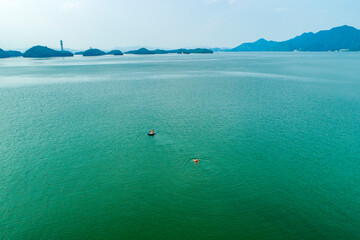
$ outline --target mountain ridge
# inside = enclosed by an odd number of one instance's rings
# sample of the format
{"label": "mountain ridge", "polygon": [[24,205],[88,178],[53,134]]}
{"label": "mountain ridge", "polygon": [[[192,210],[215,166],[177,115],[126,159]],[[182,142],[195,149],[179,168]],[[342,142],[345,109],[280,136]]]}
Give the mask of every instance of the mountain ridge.
{"label": "mountain ridge", "polygon": [[269,41],[261,37],[258,41],[248,43],[244,43],[234,48],[229,50],[234,52],[241,51],[341,51],[339,50],[360,51],[360,30],[350,26],[345,25],[343,26],[335,27],[329,30],[322,30],[316,33],[310,32],[304,33],[288,40],[279,42],[275,41]]}

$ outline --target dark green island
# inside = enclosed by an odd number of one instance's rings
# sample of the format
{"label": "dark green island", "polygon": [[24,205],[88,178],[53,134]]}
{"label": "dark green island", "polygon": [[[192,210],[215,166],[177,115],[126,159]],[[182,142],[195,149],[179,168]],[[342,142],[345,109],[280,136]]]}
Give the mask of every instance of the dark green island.
{"label": "dark green island", "polygon": [[19,57],[24,55],[19,51],[16,51],[10,50],[5,52],[8,53],[10,57]]}
{"label": "dark green island", "polygon": [[91,48],[89,49],[85,51],[84,50],[83,56],[99,56],[106,55],[106,53],[105,52],[98,49],[95,49]]}
{"label": "dark green island", "polygon": [[106,54],[111,55],[119,56],[124,54],[119,50],[113,50],[109,52]]}
{"label": "dark green island", "polygon": [[39,58],[58,57],[72,57],[73,55],[74,54],[68,51],[59,51],[52,49],[49,48],[45,46],[34,46],[26,51],[23,55],[24,58]]}

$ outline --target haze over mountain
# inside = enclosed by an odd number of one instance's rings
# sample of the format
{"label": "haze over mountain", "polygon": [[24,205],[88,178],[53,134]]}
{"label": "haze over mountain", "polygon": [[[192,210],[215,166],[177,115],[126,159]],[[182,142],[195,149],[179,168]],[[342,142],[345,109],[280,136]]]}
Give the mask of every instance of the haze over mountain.
{"label": "haze over mountain", "polygon": [[301,51],[337,51],[341,50],[360,51],[360,30],[350,26],[344,25],[344,26],[332,28],[333,29],[320,31],[316,33],[305,33],[301,35],[286,41],[279,42],[273,41],[268,41],[262,38],[255,42],[251,43],[244,43],[230,50],[231,51],[292,51],[296,50]]}

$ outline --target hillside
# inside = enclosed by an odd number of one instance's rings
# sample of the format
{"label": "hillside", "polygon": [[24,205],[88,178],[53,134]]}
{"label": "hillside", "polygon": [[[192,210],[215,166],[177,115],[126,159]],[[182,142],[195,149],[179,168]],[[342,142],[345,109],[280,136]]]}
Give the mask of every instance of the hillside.
{"label": "hillside", "polygon": [[292,51],[296,50],[301,51],[337,51],[346,49],[347,50],[356,51],[360,50],[360,30],[353,27],[346,26],[336,27],[329,30],[325,30],[315,33],[305,33],[301,35],[286,41],[279,42],[273,41],[268,41],[264,39],[259,39],[258,41],[251,43],[244,43],[230,50],[231,51]]}

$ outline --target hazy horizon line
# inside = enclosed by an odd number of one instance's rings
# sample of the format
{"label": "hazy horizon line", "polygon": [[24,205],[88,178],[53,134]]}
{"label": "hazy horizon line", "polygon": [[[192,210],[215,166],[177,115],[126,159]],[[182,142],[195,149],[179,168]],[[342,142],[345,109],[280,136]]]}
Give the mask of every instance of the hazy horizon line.
{"label": "hazy horizon line", "polygon": [[[126,51],[136,50],[141,48],[145,48],[151,50],[161,49],[162,50],[171,50],[184,48],[185,49],[205,48],[210,49],[221,49],[225,50],[234,48],[242,44],[247,43],[251,43],[263,38],[264,37],[260,37],[253,41],[239,43],[235,46],[230,47],[228,46],[224,46],[222,47],[218,46],[212,47],[201,45],[194,46],[172,47],[174,48],[168,47],[161,47],[159,46],[155,47],[147,45],[128,46],[120,47],[119,46],[110,48],[102,48],[94,46],[90,46],[87,48],[76,48],[66,47],[66,43],[63,39],[59,39],[58,44],[60,46],[54,47],[52,46],[54,45],[48,45],[38,44],[25,48],[26,47],[20,48],[13,48],[9,49],[3,48],[0,45],[0,49],[2,49],[7,51],[11,51],[11,50],[24,52],[29,49],[35,46],[43,46],[51,48],[57,50],[61,50],[60,45],[60,40],[62,40],[64,44],[64,50],[65,50],[76,53],[75,52],[85,51],[91,48],[94,48],[99,49],[105,51],[117,50]],[[326,31],[330,30],[334,28],[342,27],[346,26],[356,28],[354,29],[360,30],[359,28],[350,25],[344,24],[346,25],[341,25],[333,27],[329,29],[325,29],[317,31],[313,31],[305,32],[299,34],[293,37],[289,38],[285,40],[279,40],[276,42],[288,41],[286,40],[292,39],[306,33],[317,33],[322,31]],[[271,40],[264,39],[270,41],[276,41],[269,39]]]}

